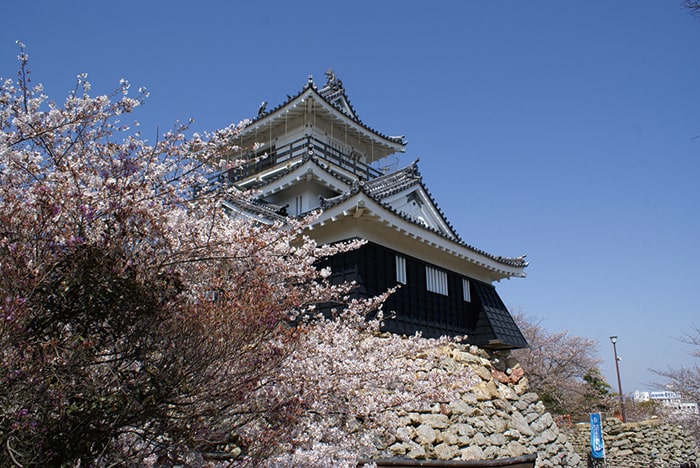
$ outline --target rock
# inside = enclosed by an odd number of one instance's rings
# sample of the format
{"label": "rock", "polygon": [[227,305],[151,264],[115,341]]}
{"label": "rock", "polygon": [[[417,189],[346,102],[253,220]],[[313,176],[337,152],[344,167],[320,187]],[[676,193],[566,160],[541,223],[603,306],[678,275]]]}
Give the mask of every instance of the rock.
{"label": "rock", "polygon": [[474,406],[469,404],[463,399],[458,399],[448,404],[449,409],[451,414],[460,414],[469,415],[473,414],[474,410]]}
{"label": "rock", "polygon": [[412,440],[415,435],[415,428],[408,426],[410,427],[401,427],[396,430],[396,436],[397,440],[404,442]]}
{"label": "rock", "polygon": [[522,444],[517,441],[513,440],[513,441],[509,442],[505,449],[508,457],[517,457],[529,453],[528,448]]}
{"label": "rock", "polygon": [[389,447],[388,449],[390,453],[393,457],[400,457],[404,455],[411,449],[411,444],[404,442],[397,442]]}
{"label": "rock", "polygon": [[420,424],[422,419],[422,415],[416,412],[412,412],[407,415],[409,423],[409,424],[414,425],[418,425]]}
{"label": "rock", "polygon": [[437,432],[430,425],[422,424],[415,429],[416,439],[421,445],[425,445],[432,444],[437,438]]}
{"label": "rock", "polygon": [[410,459],[420,459],[425,458],[426,452],[424,448],[420,445],[414,442],[409,443],[409,449],[405,456]]}
{"label": "rock", "polygon": [[472,438],[472,443],[479,446],[484,446],[488,445],[489,442],[486,436],[480,432],[475,434]]}
{"label": "rock", "polygon": [[490,360],[488,353],[475,347],[450,344],[435,350],[439,355],[429,359],[429,352],[424,355],[426,373],[433,367],[460,372],[472,372],[475,377],[474,384],[468,388],[456,389],[458,396],[451,401],[419,402],[409,410],[398,410],[395,419],[398,426],[384,431],[392,437],[383,437],[379,427],[374,438],[377,451],[392,457],[416,459],[467,460],[515,457],[530,453],[538,453],[538,468],[549,466],[555,468],[583,468],[584,460],[575,452],[568,435],[561,432],[537,395],[528,389],[527,378],[518,364],[505,352],[494,353],[494,361]]}
{"label": "rock", "polygon": [[474,372],[482,379],[480,380],[482,380],[487,382],[492,380],[492,375],[490,370],[482,366],[473,367]]}
{"label": "rock", "polygon": [[494,446],[502,446],[506,444],[506,438],[503,434],[497,433],[490,435],[489,440],[490,444]]}
{"label": "rock", "polygon": [[515,389],[509,386],[502,386],[499,390],[499,391],[503,398],[507,400],[514,401],[518,400],[519,396]]}
{"label": "rock", "polygon": [[476,396],[472,391],[468,392],[466,392],[461,396],[460,400],[464,401],[467,405],[474,407],[478,404],[478,400]]}
{"label": "rock", "polygon": [[540,433],[551,427],[554,423],[553,419],[549,413],[546,413],[541,416],[535,421],[531,424],[531,428],[537,433]]}
{"label": "rock", "polygon": [[540,401],[538,395],[535,393],[525,393],[520,399],[521,401],[526,404],[531,404],[536,403]]}
{"label": "rock", "polygon": [[[514,409],[513,405],[509,401],[502,399],[497,399],[491,402],[496,409],[502,410],[505,413],[511,413]],[[509,387],[504,389],[499,389],[500,393],[506,398],[510,399],[506,393],[510,392]]]}
{"label": "rock", "polygon": [[460,443],[466,439],[452,432],[444,432],[440,434],[440,438],[444,444],[453,445],[457,446],[462,444]]}
{"label": "rock", "polygon": [[516,394],[520,396],[521,396],[526,393],[529,387],[529,383],[527,377],[524,377],[520,379],[520,381],[513,388]]}
{"label": "rock", "polygon": [[509,422],[509,426],[520,433],[526,436],[532,437],[536,434],[530,427],[528,422],[524,416],[520,412],[516,411],[511,414]]}
{"label": "rock", "polygon": [[474,435],[476,431],[474,430],[473,426],[467,424],[461,423],[456,424],[452,425],[447,430],[452,431],[461,436],[466,436],[470,437]]}
{"label": "rock", "polygon": [[478,446],[471,446],[460,450],[460,460],[480,460],[484,459],[484,453],[482,449]]}
{"label": "rock", "polygon": [[440,429],[448,427],[450,423],[449,417],[444,414],[428,414],[426,415],[422,415],[421,420],[421,424],[429,426],[435,429]]}
{"label": "rock", "polygon": [[434,451],[436,456],[440,460],[450,460],[456,457],[460,453],[459,449],[455,446],[446,444],[447,443],[441,443],[435,447]]}

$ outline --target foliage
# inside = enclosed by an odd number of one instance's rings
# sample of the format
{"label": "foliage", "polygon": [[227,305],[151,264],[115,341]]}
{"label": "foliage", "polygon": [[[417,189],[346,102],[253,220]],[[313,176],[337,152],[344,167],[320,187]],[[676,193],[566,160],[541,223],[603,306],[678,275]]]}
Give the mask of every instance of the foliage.
{"label": "foliage", "polygon": [[515,319],[524,335],[530,345],[530,349],[516,350],[514,354],[525,371],[533,391],[537,392],[548,410],[555,414],[569,414],[574,421],[586,421],[590,412],[607,411],[611,405],[610,386],[603,378],[598,367],[601,361],[595,356],[597,343],[593,340],[571,335],[566,331],[553,333],[544,329],[539,322],[526,317],[522,314],[516,314]]}
{"label": "foliage", "polygon": [[[40,85],[33,85],[24,46],[20,44],[18,79],[1,80],[0,96],[0,466],[203,464],[206,454],[222,454],[235,464],[297,466],[334,461],[348,464],[364,450],[393,409],[449,394],[451,383],[468,386],[471,376],[426,370],[430,349],[445,342],[378,335],[382,298],[348,302],[346,295],[352,285],[329,285],[327,269],[317,269],[318,260],[359,246],[357,241],[322,247],[303,235],[312,217],[268,225],[229,215],[222,207],[244,202],[250,194],[209,184],[203,162],[226,160],[241,124],[187,140],[180,124],[150,144],[121,121],[143,102],[145,89],[133,98],[125,80],[112,95],[91,96],[86,74],[78,76],[75,88],[62,104],[47,100]],[[346,304],[333,320],[307,321],[316,314],[314,303]]]}
{"label": "foliage", "polygon": [[700,15],[700,1],[696,0],[681,0],[681,5],[688,10],[691,14],[696,15]]}
{"label": "foliage", "polygon": [[654,400],[643,401],[637,402],[632,399],[627,399],[625,402],[626,422],[643,421],[652,418],[656,418],[665,416],[665,410],[659,402]]}
{"label": "foliage", "polygon": [[262,456],[274,448],[270,441],[287,433],[300,402],[294,392],[270,392],[261,384],[274,375],[299,340],[299,331],[286,325],[293,314],[303,314],[315,301],[338,300],[347,287],[328,287],[314,265],[315,259],[349,247],[322,248],[299,236],[306,221],[267,226],[228,217],[220,207],[221,199],[244,196],[232,190],[201,190],[193,198],[192,187],[205,185],[204,168],[190,157],[193,152],[211,158],[228,147],[228,139],[239,130],[235,126],[212,135],[206,142],[196,136],[188,143],[180,126],[150,145],[118,121],[146,98],[142,89],[137,98],[129,97],[129,84],[122,80],[115,94],[91,97],[83,74],[62,106],[45,98],[40,85],[33,86],[22,44],[18,81],[4,80],[0,92],[0,319],[1,332],[0,413],[1,464],[54,465],[65,462],[95,463],[136,451],[141,459],[149,453],[160,463],[182,461],[183,454],[208,450],[251,427],[265,427],[265,437],[235,441],[250,459]]}
{"label": "foliage", "polygon": [[[430,404],[451,401],[475,383],[475,376],[468,367],[443,366],[444,348],[455,340],[449,339],[424,339],[419,336],[405,337],[380,332],[380,318],[366,321],[358,303],[352,302],[338,319],[319,322],[306,327],[302,343],[283,370],[286,382],[294,387],[300,386],[304,413],[301,419],[297,437],[285,447],[291,458],[286,454],[273,460],[274,464],[309,467],[343,466],[354,467],[358,457],[370,457],[376,454],[376,447],[392,431],[399,426],[397,413]],[[378,302],[385,298],[381,297],[374,300]]]}
{"label": "foliage", "polygon": [[[676,392],[680,395],[683,402],[692,402],[700,404],[700,364],[696,361],[692,365],[678,368],[670,368],[664,371],[658,370],[653,371],[658,375],[664,378],[665,382],[663,389]],[[671,419],[680,421],[696,439],[696,443],[700,446],[700,415],[696,414],[667,412],[666,416]],[[689,333],[680,338],[681,342],[691,347],[690,354],[696,358],[700,358],[700,327],[694,325]]]}

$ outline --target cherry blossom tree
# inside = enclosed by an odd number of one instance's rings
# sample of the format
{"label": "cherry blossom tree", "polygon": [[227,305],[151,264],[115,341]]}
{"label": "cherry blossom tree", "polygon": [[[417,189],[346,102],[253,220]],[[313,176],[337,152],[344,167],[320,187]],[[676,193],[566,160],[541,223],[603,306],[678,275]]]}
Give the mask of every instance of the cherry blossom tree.
{"label": "cherry blossom tree", "polygon": [[[655,370],[654,372],[665,380],[664,384],[658,387],[676,392],[680,395],[683,402],[700,404],[700,365],[697,361],[689,365],[680,367],[670,367],[665,370]],[[696,443],[700,444],[700,415],[692,411],[676,412],[665,411],[665,416],[678,421],[686,427],[690,433],[694,436]],[[679,338],[679,341],[684,344],[690,346],[690,355],[696,358],[700,358],[700,327],[693,325],[690,332]]]}
{"label": "cherry blossom tree", "polygon": [[[337,467],[356,467],[358,457],[372,458],[399,426],[399,414],[423,407],[452,401],[475,383],[475,376],[471,368],[455,366],[447,358],[458,340],[453,338],[425,339],[418,335],[406,337],[380,332],[382,312],[372,320],[365,320],[367,305],[352,301],[336,319],[314,322],[306,326],[301,343],[282,371],[286,384],[298,389],[303,410],[295,437],[284,445],[283,455],[270,459],[270,466]],[[377,297],[370,309],[379,308],[385,297]]]}
{"label": "cherry blossom tree", "polygon": [[[437,358],[428,351],[447,342],[379,335],[383,296],[358,302],[346,299],[352,284],[330,285],[328,269],[318,269],[319,260],[358,247],[360,241],[321,246],[303,234],[313,217],[263,225],[223,209],[251,196],[232,187],[213,186],[207,177],[214,162],[230,159],[236,134],[246,122],[202,136],[185,137],[186,126],[179,124],[150,143],[124,121],[148,96],[141,88],[133,98],[128,81],[122,80],[114,94],[93,96],[86,75],[80,75],[64,103],[52,102],[32,80],[24,47],[20,42],[18,78],[0,80],[0,465],[9,466],[80,464],[200,464],[217,457],[233,464],[294,466],[335,460],[341,465],[370,450],[378,429],[397,409],[447,396],[453,387],[469,385],[470,376],[430,367]],[[342,304],[333,320],[316,320],[315,304],[332,302]]]}
{"label": "cherry blossom tree", "polygon": [[570,334],[566,331],[558,332],[549,332],[539,322],[520,313],[515,315],[515,319],[531,348],[518,350],[513,353],[525,371],[533,391],[537,392],[549,411],[555,414],[568,414],[574,420],[586,420],[589,412],[605,411],[611,406],[610,386],[601,375],[599,368],[600,360],[596,355],[597,343],[592,340]]}
{"label": "cherry blossom tree", "polygon": [[[150,455],[157,463],[180,462],[184,454],[205,452],[233,442],[250,460],[271,453],[292,425],[301,403],[292,386],[275,392],[268,391],[281,364],[297,345],[301,330],[288,326],[294,316],[307,314],[312,303],[341,300],[348,287],[327,285],[315,260],[353,246],[321,247],[301,235],[308,219],[268,225],[226,215],[221,202],[247,196],[232,188],[210,187],[205,176],[208,170],[193,155],[211,161],[230,149],[229,141],[241,126],[233,126],[203,138],[186,139],[181,125],[149,144],[121,121],[144,101],[145,89],[131,98],[128,82],[123,80],[114,94],[91,96],[85,74],[78,76],[76,87],[62,104],[47,100],[40,85],[33,85],[24,46],[20,44],[20,68],[17,80],[3,79],[0,95],[0,319],[1,332],[0,413],[1,465],[36,465],[68,463],[96,463],[117,457],[142,459]],[[256,438],[241,437],[254,426]]]}
{"label": "cherry blossom tree", "polygon": [[694,15],[696,15],[700,14],[700,1],[696,0],[681,0],[681,5]]}

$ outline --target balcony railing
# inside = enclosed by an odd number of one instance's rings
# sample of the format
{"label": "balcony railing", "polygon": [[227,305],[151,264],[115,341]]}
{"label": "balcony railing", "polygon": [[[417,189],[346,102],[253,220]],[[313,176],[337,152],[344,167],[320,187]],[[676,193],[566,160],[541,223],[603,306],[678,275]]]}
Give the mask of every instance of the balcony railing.
{"label": "balcony railing", "polygon": [[359,158],[345,153],[336,148],[313,137],[307,136],[293,141],[283,146],[277,146],[273,145],[257,153],[251,153],[246,156],[249,161],[228,171],[227,176],[230,182],[236,182],[284,162],[296,159],[305,155],[315,156],[352,173],[364,180],[369,180],[382,175],[381,171],[359,160]]}

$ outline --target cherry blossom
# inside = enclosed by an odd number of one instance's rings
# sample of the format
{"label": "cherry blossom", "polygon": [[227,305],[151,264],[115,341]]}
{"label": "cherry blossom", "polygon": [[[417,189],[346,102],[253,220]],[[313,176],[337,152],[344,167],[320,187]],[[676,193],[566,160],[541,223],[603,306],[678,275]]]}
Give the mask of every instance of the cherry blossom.
{"label": "cherry blossom", "polygon": [[[33,85],[24,46],[20,43],[18,78],[0,80],[0,454],[1,465],[88,464],[204,464],[208,454],[218,454],[234,465],[308,466],[333,460],[342,466],[371,451],[379,428],[404,408],[447,397],[457,387],[469,386],[471,375],[439,370],[433,350],[450,342],[380,334],[381,308],[386,295],[366,300],[349,300],[352,284],[330,284],[330,270],[317,267],[320,259],[356,248],[363,242],[355,240],[333,245],[318,245],[306,232],[315,215],[266,224],[224,209],[249,200],[251,193],[212,183],[211,174],[223,160],[228,168],[244,162],[231,159],[237,134],[247,121],[203,135],[187,136],[187,124],[177,124],[149,144],[125,122],[147,96],[145,88],[132,97],[129,81],[122,79],[114,93],[94,95],[86,74],[80,74],[63,103],[50,101],[40,85]],[[341,304],[332,318],[317,317],[317,303]]]}

